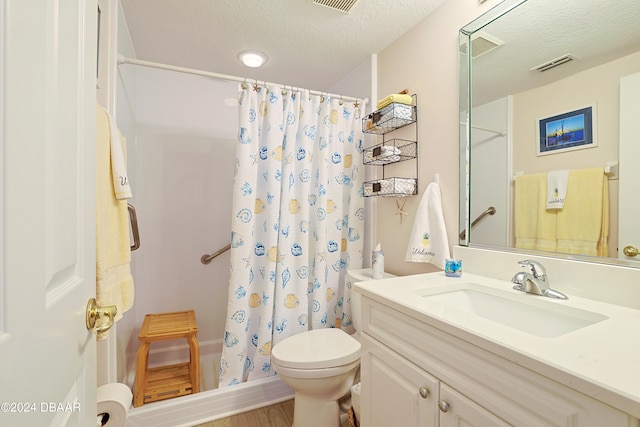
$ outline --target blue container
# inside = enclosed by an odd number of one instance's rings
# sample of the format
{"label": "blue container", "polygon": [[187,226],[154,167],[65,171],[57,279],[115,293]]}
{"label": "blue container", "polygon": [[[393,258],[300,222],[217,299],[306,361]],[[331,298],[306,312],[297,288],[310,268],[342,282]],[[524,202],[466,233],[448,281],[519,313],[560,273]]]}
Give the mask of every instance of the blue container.
{"label": "blue container", "polygon": [[445,275],[449,277],[461,277],[462,273],[462,259],[445,259]]}

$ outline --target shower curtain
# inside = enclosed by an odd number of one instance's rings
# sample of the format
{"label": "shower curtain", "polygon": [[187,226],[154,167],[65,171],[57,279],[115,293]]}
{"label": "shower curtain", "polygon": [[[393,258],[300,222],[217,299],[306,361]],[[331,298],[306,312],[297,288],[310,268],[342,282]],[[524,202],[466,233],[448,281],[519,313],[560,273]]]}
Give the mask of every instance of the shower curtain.
{"label": "shower curtain", "polygon": [[239,128],[232,210],[231,263],[226,325],[220,369],[220,387],[273,375],[270,360],[271,348],[285,338],[310,329],[333,327],[351,328],[351,289],[345,288],[346,268],[362,268],[363,250],[364,202],[361,189],[362,145],[361,102],[347,102],[326,96],[312,96],[306,91],[241,84],[239,95]]}

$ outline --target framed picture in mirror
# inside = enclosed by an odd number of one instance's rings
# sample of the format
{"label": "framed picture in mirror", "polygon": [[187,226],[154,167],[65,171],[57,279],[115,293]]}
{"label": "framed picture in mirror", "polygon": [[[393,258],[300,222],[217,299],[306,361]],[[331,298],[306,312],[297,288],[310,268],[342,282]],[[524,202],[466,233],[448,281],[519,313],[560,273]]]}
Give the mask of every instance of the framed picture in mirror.
{"label": "framed picture in mirror", "polygon": [[546,155],[575,150],[596,147],[597,143],[595,136],[596,134],[596,109],[594,104],[575,110],[537,120],[537,156]]}

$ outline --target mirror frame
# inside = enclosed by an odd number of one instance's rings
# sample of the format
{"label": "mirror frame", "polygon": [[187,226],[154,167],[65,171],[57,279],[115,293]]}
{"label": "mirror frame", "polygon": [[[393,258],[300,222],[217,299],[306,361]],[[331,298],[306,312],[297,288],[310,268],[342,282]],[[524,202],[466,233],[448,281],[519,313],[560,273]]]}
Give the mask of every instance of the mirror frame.
{"label": "mirror frame", "polygon": [[461,246],[505,252],[525,254],[603,264],[640,268],[640,263],[627,260],[609,257],[605,258],[601,257],[521,249],[510,247],[502,247],[480,244],[470,242],[471,228],[470,208],[471,196],[471,189],[470,177],[472,153],[471,149],[472,95],[472,63],[471,56],[465,53],[470,51],[472,36],[478,31],[508,13],[528,0],[505,0],[500,3],[459,30],[459,49],[458,53],[459,61],[459,138],[459,225],[458,229],[459,245]]}
{"label": "mirror frame", "polygon": [[459,223],[458,231],[459,243],[462,246],[469,246],[470,227],[470,168],[471,152],[470,148],[471,138],[471,117],[472,95],[471,77],[472,67],[471,56],[465,53],[470,51],[472,36],[478,31],[528,0],[505,0],[460,29],[459,34],[459,49],[458,53],[459,61],[459,122],[460,126],[459,137]]}

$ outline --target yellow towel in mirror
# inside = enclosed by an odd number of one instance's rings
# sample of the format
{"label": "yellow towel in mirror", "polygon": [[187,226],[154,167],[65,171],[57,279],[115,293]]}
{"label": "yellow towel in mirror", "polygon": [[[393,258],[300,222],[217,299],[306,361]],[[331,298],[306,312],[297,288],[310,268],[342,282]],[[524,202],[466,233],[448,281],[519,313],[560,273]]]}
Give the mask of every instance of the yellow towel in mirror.
{"label": "yellow towel in mirror", "polygon": [[556,216],[555,211],[546,210],[547,189],[545,172],[540,174],[520,175],[515,178],[514,220],[515,248],[549,251],[556,251]]}
{"label": "yellow towel in mirror", "polygon": [[608,180],[603,168],[591,168],[570,171],[564,208],[557,211],[557,226],[558,252],[596,256],[608,256],[609,209]]}
{"label": "yellow towel in mirror", "polygon": [[547,173],[516,176],[515,183],[514,218],[515,244],[516,248],[595,256],[609,256],[608,240],[609,232],[609,204],[608,181],[603,168],[576,169],[569,172],[565,203],[562,209],[546,210],[547,188]]}

